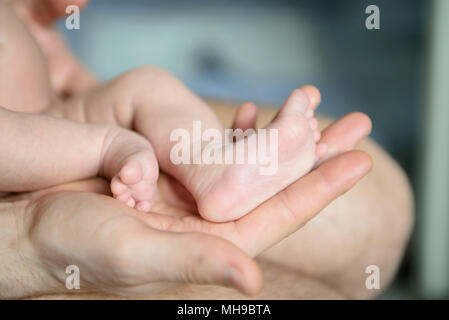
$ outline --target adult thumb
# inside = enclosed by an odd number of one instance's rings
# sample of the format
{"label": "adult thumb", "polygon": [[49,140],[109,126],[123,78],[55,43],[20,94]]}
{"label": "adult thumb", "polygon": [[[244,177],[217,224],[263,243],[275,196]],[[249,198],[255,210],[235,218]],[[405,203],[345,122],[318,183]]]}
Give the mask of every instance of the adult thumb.
{"label": "adult thumb", "polygon": [[196,233],[181,233],[165,232],[153,230],[145,235],[143,241],[139,241],[141,248],[137,249],[141,253],[148,270],[153,270],[153,280],[183,282],[220,285],[232,287],[248,295],[254,295],[260,292],[262,285],[262,274],[254,260],[236,246],[224,239],[208,235]]}

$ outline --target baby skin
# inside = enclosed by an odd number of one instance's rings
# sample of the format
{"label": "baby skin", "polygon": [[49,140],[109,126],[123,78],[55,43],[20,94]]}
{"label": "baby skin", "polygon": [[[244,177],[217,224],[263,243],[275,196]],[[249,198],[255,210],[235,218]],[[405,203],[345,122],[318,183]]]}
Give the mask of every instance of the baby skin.
{"label": "baby skin", "polygon": [[[75,122],[40,114],[22,113],[11,111],[0,107],[0,144],[2,148],[2,155],[0,159],[0,191],[21,192],[39,189],[71,181],[78,180],[100,175],[113,180],[120,180],[128,182],[131,186],[134,198],[127,200],[127,205],[134,207],[142,202],[146,205],[151,205],[155,198],[155,186],[158,176],[158,167],[156,158],[151,145],[146,139],[131,131],[120,128],[116,126],[82,123]],[[137,177],[139,183],[136,187],[132,186]],[[138,172],[142,168],[152,170]]]}
{"label": "baby skin", "polygon": [[[201,216],[210,221],[222,222],[238,219],[312,169],[316,160],[326,154],[326,146],[317,144],[320,136],[308,96],[300,88],[293,91],[268,129],[276,129],[278,133],[278,169],[273,175],[260,176],[260,165],[248,164],[174,164],[170,157],[171,150],[177,142],[170,141],[170,134],[177,129],[184,129],[193,136],[192,127],[193,121],[201,121],[202,130],[213,128],[224,132],[223,126],[208,106],[170,73],[154,67],[142,67],[124,74],[106,84],[64,101],[57,99],[50,89],[47,68],[28,68],[28,78],[32,77],[34,83],[46,84],[34,92],[32,98],[20,104],[12,104],[10,91],[0,91],[0,104],[17,111],[42,112],[46,114],[21,113],[0,109],[0,142],[3,149],[0,161],[0,191],[27,191],[65,182],[100,175],[111,180],[111,192],[116,199],[138,210],[148,212],[155,200],[156,184],[159,168],[179,181],[194,198]],[[11,71],[4,74],[9,82],[19,75],[11,66],[21,64],[13,53],[27,46],[28,60],[45,65],[42,55],[35,46],[29,45],[33,40],[14,15],[4,8],[0,12],[0,28],[3,41],[0,53],[0,65]],[[222,143],[220,149],[246,147],[245,137],[233,143]]]}
{"label": "baby skin", "polygon": [[[190,91],[170,73],[153,67],[143,67],[122,75],[108,83],[82,95],[73,98],[59,106],[52,112],[64,118],[81,121],[114,124],[135,130],[151,142],[160,168],[178,180],[194,198],[201,216],[210,221],[223,222],[238,219],[311,170],[318,159],[326,154],[326,145],[316,144],[320,137],[320,132],[307,94],[299,89],[294,90],[286,101],[276,117],[265,129],[277,129],[278,135],[278,168],[273,175],[260,175],[261,164],[174,164],[170,157],[170,151],[178,141],[170,141],[170,135],[174,130],[183,129],[193,137],[193,121],[201,121],[202,130],[213,128],[222,131],[224,136],[224,128],[210,108]],[[111,189],[115,197],[124,202],[134,199],[133,184],[138,184],[139,175],[136,175],[131,184],[119,176],[111,182]],[[222,154],[225,154],[225,148],[239,149],[241,143],[243,148],[247,148],[246,137],[233,143],[221,143]],[[152,162],[147,162],[136,172],[146,172],[154,170]],[[137,208],[146,212],[149,206]],[[140,174],[141,182],[145,182],[145,177]],[[256,130],[255,135],[261,134]],[[189,144],[186,149],[191,149]]]}

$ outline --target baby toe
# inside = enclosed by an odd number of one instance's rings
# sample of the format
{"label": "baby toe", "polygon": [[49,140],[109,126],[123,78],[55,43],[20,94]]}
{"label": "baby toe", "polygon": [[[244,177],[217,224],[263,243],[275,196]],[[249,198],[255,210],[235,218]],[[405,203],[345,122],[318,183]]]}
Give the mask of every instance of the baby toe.
{"label": "baby toe", "polygon": [[121,195],[115,196],[115,200],[116,199],[124,203],[126,203],[131,197],[130,193],[128,192],[122,194]]}
{"label": "baby toe", "polygon": [[318,122],[316,118],[310,118],[309,120],[309,124],[312,130],[317,130],[318,128]]}
{"label": "baby toe", "polygon": [[136,203],[134,199],[132,198],[130,198],[126,203],[127,206],[133,208],[134,208]]}
{"label": "baby toe", "polygon": [[128,192],[128,187],[122,182],[118,176],[115,176],[111,181],[110,188],[111,186],[111,191],[115,196],[119,196],[124,194]]}
{"label": "baby toe", "polygon": [[128,161],[122,168],[119,173],[120,180],[125,184],[127,185],[131,185],[136,184],[140,181],[141,181],[143,175],[142,171],[142,167],[138,161]]}
{"label": "baby toe", "polygon": [[299,89],[294,89],[290,95],[287,99],[284,105],[281,109],[279,114],[283,114],[287,115],[292,114],[297,114],[298,112],[304,115],[309,109],[310,111],[310,102],[307,95],[303,90]]}
{"label": "baby toe", "polygon": [[320,140],[321,136],[321,132],[319,130],[315,130],[314,132],[314,136],[315,142],[318,142]]}
{"label": "baby toe", "polygon": [[142,182],[131,187],[131,192],[132,196],[137,202],[141,202],[145,201],[150,203],[155,199],[155,195],[157,190],[157,186],[156,182],[152,182],[147,180],[143,180]]}
{"label": "baby toe", "polygon": [[149,212],[151,208],[151,203],[148,201],[141,201],[136,203],[135,209],[136,209],[143,212]]}
{"label": "baby toe", "polygon": [[314,115],[314,110],[310,108],[308,108],[304,114],[307,119],[311,119]]}

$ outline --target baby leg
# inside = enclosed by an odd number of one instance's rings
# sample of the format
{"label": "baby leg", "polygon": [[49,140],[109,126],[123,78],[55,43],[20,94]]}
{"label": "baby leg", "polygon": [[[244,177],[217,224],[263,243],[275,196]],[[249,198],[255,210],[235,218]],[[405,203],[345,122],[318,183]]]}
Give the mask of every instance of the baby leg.
{"label": "baby leg", "polygon": [[[325,146],[315,144],[321,136],[307,96],[302,90],[295,90],[286,102],[276,118],[266,129],[277,130],[279,143],[276,151],[279,158],[278,169],[271,175],[260,175],[262,164],[209,164],[200,163],[176,164],[170,157],[171,151],[178,141],[170,141],[171,134],[176,130],[181,129],[191,137],[189,144],[198,143],[193,127],[193,121],[200,120],[203,131],[212,128],[223,132],[223,127],[211,109],[176,79],[164,73],[156,77],[157,81],[152,80],[152,76],[137,78],[137,83],[129,84],[129,87],[146,88],[135,91],[132,121],[134,128],[152,142],[161,168],[179,180],[195,198],[200,215],[209,220],[219,222],[237,219],[247,213],[272,196],[311,170],[317,157],[325,153]],[[222,154],[229,148],[236,149],[243,147],[248,155],[246,138],[229,145],[222,146]],[[263,138],[257,133],[257,140]]]}
{"label": "baby leg", "polygon": [[[99,125],[79,123],[38,114],[21,113],[10,111],[0,107],[0,144],[2,148],[0,159],[0,191],[10,191],[19,192],[35,190],[71,181],[83,179],[95,176],[99,174],[113,180],[113,193],[124,202],[131,206],[137,205],[139,209],[148,210],[154,198],[158,173],[158,166],[151,146],[147,140],[136,133],[113,126]],[[120,187],[127,186],[131,193],[126,199]]]}
{"label": "baby leg", "polygon": [[[284,106],[275,120],[267,129],[276,129],[279,134],[279,168],[273,176],[259,176],[260,165],[249,165],[229,164],[225,165],[183,164],[174,163],[170,157],[171,152],[177,141],[170,141],[172,133],[180,129],[194,139],[187,142],[189,149],[191,144],[202,143],[202,138],[196,138],[193,126],[194,120],[201,121],[202,130],[217,129],[224,134],[224,129],[216,116],[206,104],[192,93],[178,80],[168,73],[156,68],[147,67],[135,70],[123,75],[102,87],[96,89],[83,98],[82,103],[77,102],[71,105],[84,106],[83,116],[89,121],[110,122],[138,131],[150,140],[155,150],[161,169],[173,176],[184,185],[196,200],[200,214],[207,219],[215,221],[225,221],[235,219],[245,214],[265,200],[281,190],[311,169],[314,164],[316,143],[320,134],[306,95],[301,90],[295,90]],[[246,139],[222,147],[222,149],[239,147]],[[80,114],[72,107],[67,107],[67,114]],[[322,154],[324,146],[317,147],[317,155]]]}

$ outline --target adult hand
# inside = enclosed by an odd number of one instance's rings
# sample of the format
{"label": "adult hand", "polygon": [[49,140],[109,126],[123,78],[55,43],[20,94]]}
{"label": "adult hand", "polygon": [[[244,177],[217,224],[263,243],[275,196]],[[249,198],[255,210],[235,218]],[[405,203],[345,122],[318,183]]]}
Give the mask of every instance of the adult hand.
{"label": "adult hand", "polygon": [[[119,294],[150,294],[167,288],[167,281],[183,281],[227,285],[232,286],[247,294],[253,294],[259,291],[262,283],[260,272],[251,257],[270,247],[301,227],[329,203],[346,191],[371,169],[371,161],[366,154],[356,151],[341,153],[352,148],[356,142],[369,133],[370,124],[365,115],[354,113],[339,120],[323,132],[322,142],[326,143],[335,156],[239,220],[220,224],[208,222],[200,218],[193,200],[183,187],[175,180],[163,175],[159,181],[160,199],[154,207],[154,213],[145,215],[123,206],[112,198],[99,194],[108,192],[107,184],[97,180],[63,186],[18,197],[24,205],[23,214],[18,216],[21,233],[19,237],[27,250],[18,252],[25,264],[34,261],[39,274],[45,274],[50,280],[46,283],[63,283],[66,276],[64,272],[67,265],[75,264],[80,267],[83,286]],[[95,80],[77,61],[67,49],[59,36],[49,27],[52,21],[63,14],[65,7],[64,1],[50,0],[31,0],[27,2],[17,1],[16,8],[29,26],[48,58],[53,84],[61,95],[68,95],[95,86]],[[244,118],[245,112],[240,112],[236,120],[237,126],[243,127]],[[36,14],[43,9],[49,15]],[[253,127],[252,120],[244,124]],[[318,104],[317,100],[311,97],[312,103]],[[79,6],[87,2],[79,0]],[[71,191],[54,193],[65,189]],[[53,286],[48,292],[57,290]]]}
{"label": "adult hand", "polygon": [[[247,294],[255,294],[260,290],[262,283],[261,273],[252,258],[300,228],[330,202],[348,190],[370,170],[371,158],[359,151],[350,151],[335,156],[239,220],[227,223],[212,223],[204,220],[199,216],[191,197],[179,183],[170,177],[162,175],[158,184],[160,195],[152,214],[143,214],[127,207],[106,195],[110,189],[105,181],[96,180],[71,184],[9,199],[23,204],[23,214],[16,214],[20,227],[21,248],[29,248],[18,253],[21,259],[39,269],[35,274],[45,274],[43,283],[52,284],[42,292],[64,292],[65,267],[73,264],[79,266],[83,289],[91,289],[125,295],[148,294],[164,291],[175,281],[232,286]],[[332,149],[343,151],[349,149],[369,132],[370,124],[365,115],[353,113],[337,121],[324,131],[322,140]]]}

